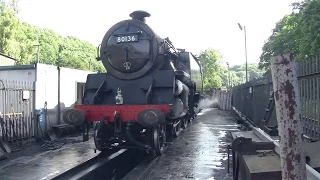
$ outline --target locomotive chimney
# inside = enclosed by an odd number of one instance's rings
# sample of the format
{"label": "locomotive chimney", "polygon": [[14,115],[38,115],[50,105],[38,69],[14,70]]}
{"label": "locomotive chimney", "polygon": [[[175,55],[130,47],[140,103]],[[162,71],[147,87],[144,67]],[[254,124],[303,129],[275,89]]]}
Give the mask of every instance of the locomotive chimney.
{"label": "locomotive chimney", "polygon": [[151,16],[148,12],[144,11],[140,10],[142,11],[135,11],[133,12],[129,15],[132,19],[141,21],[145,23],[146,21],[146,17],[150,17]]}

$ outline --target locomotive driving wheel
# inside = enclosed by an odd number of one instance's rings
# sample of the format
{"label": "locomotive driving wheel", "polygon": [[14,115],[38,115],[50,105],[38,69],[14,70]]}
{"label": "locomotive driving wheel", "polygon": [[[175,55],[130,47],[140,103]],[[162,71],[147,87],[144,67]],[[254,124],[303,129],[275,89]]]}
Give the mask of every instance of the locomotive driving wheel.
{"label": "locomotive driving wheel", "polygon": [[166,124],[159,124],[159,125],[153,128],[152,138],[154,149],[155,150],[157,155],[162,155],[165,149],[166,135]]}
{"label": "locomotive driving wheel", "polygon": [[107,129],[103,126],[105,125],[104,122],[100,122],[102,121],[95,123],[94,128],[94,141],[96,149],[102,152],[102,151],[107,150],[103,147],[104,145],[105,134],[104,130]]}

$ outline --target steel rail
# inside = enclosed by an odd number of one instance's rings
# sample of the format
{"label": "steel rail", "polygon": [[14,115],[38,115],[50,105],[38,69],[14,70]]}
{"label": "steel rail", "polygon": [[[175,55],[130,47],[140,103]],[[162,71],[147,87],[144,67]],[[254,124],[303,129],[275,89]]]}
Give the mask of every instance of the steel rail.
{"label": "steel rail", "polygon": [[125,149],[122,149],[111,154],[100,154],[80,164],[52,178],[52,180],[58,180],[63,179],[63,180],[67,179],[69,180],[88,179],[92,174],[96,172],[94,171],[108,164],[109,166],[114,161],[122,154],[123,154],[129,150]]}
{"label": "steel rail", "polygon": [[[262,140],[266,141],[270,141],[274,143],[275,147],[274,151],[279,155],[280,155],[280,152],[279,143],[273,139],[266,133],[261,129],[256,127],[253,127],[252,132]],[[306,169],[307,179],[310,180],[320,180],[320,173],[307,164],[306,165]]]}
{"label": "steel rail", "polygon": [[148,157],[132,170],[124,177],[123,178],[122,180],[138,180],[142,179],[144,175],[148,173],[149,169],[152,165],[159,157],[154,157],[153,155],[149,155]]}

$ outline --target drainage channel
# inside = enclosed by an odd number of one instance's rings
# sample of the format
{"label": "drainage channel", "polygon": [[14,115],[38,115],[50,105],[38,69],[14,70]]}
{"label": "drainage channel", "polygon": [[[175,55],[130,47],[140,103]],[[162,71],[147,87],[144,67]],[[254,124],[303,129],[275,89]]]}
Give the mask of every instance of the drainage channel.
{"label": "drainage channel", "polygon": [[137,150],[132,150],[122,149],[115,152],[110,155],[110,153],[107,154],[101,153],[95,157],[67,171],[51,179],[53,180],[94,180],[120,180],[125,176],[142,161],[147,157],[147,153]]}

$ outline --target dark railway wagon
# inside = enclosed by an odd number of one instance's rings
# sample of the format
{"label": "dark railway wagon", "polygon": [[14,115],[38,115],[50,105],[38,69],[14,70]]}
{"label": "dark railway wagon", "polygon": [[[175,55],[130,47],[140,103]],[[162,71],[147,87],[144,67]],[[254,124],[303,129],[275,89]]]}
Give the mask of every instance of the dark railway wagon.
{"label": "dark railway wagon", "polygon": [[69,124],[83,124],[85,128],[84,137],[88,139],[88,129],[90,122],[94,122],[94,138],[97,150],[103,151],[113,148],[140,148],[146,150],[154,150],[158,154],[162,154],[164,150],[167,134],[177,136],[181,129],[197,115],[197,107],[200,100],[203,86],[202,79],[202,71],[201,66],[197,58],[191,53],[174,47],[171,41],[167,38],[162,38],[155,33],[145,22],[145,18],[151,15],[144,11],[136,11],[130,14],[132,19],[125,20],[118,23],[111,27],[106,33],[98,50],[99,57],[96,60],[101,60],[108,73],[88,74],[85,86],[82,105],[77,105],[72,109],[65,111],[63,116],[64,121]]}

